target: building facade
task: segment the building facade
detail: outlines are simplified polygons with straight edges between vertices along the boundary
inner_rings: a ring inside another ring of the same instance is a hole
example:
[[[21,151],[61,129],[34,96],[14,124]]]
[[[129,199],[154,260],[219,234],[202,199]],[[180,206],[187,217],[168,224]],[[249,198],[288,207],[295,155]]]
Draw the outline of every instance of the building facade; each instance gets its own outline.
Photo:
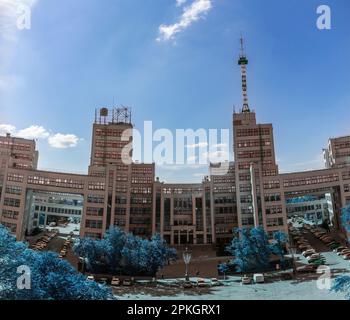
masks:
[[[149,237],[158,232],[172,245],[191,244],[224,244],[232,239],[232,229],[239,227],[262,227],[271,235],[276,231],[288,232],[287,223],[287,199],[308,195],[315,196],[328,195],[328,202],[332,203],[333,224],[340,229],[340,209],[350,202],[350,168],[348,160],[350,147],[350,137],[330,139],[326,154],[326,168],[321,170],[280,174],[276,160],[273,130],[272,124],[259,124],[256,119],[256,115],[249,105],[247,91],[247,69],[248,61],[242,47],[238,63],[241,67],[243,102],[243,108],[232,115],[234,162],[226,164],[228,169],[221,172],[217,169],[223,164],[210,164],[210,175],[204,178],[201,184],[169,184],[155,178],[155,164],[136,163],[132,161],[132,131],[131,112],[128,108],[101,109],[96,112],[93,126],[90,164],[87,175],[81,175],[43,171],[37,169],[38,155],[34,141],[12,137],[10,134],[0,138],[0,222],[15,234],[18,240],[24,240],[26,232],[35,221],[33,209],[35,195],[57,193],[74,195],[82,199],[80,233],[82,237],[101,238],[109,227],[115,225],[142,237]],[[64,215],[59,208],[55,205],[56,210]]]

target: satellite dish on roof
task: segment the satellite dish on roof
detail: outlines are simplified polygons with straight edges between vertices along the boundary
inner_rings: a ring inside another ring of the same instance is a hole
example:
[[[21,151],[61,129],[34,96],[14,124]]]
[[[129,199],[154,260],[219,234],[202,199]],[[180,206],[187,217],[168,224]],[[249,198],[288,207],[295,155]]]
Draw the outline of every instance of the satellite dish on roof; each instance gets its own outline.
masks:
[[[108,115],[108,109],[106,108],[101,108],[100,111],[100,116],[103,117],[107,117]]]

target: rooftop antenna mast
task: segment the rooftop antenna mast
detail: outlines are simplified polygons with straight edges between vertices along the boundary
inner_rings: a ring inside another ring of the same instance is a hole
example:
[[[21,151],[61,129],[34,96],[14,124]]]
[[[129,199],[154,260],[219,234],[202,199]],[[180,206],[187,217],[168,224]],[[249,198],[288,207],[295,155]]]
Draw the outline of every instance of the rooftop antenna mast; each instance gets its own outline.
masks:
[[[243,37],[241,34],[240,43],[240,54],[238,62],[238,64],[241,68],[242,86],[243,105],[242,112],[245,113],[249,113],[250,111],[248,100],[247,87],[247,70],[248,60],[246,56]]]

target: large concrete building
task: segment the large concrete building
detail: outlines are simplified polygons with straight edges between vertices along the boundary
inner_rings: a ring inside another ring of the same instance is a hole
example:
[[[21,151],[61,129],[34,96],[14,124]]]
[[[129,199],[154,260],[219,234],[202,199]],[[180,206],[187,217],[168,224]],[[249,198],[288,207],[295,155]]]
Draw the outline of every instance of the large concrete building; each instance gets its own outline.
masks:
[[[41,194],[69,194],[79,196],[82,201],[80,236],[100,238],[110,226],[115,225],[140,236],[147,237],[159,232],[171,245],[192,244],[225,244],[232,238],[232,228],[262,226],[270,235],[279,230],[287,232],[287,199],[308,195],[321,196],[327,194],[329,202],[333,204],[334,219],[333,224],[340,229],[339,218],[341,208],[350,202],[350,166],[348,161],[350,136],[330,140],[325,154],[326,168],[320,170],[280,174],[276,161],[273,130],[272,124],[259,124],[256,119],[256,115],[249,106],[247,91],[247,69],[248,62],[242,46],[239,62],[242,78],[243,108],[233,114],[233,136],[234,162],[228,164],[228,169],[221,173],[217,169],[221,164],[210,164],[210,175],[198,184],[168,184],[155,177],[155,164],[141,164],[132,162],[132,129],[131,114],[128,108],[109,109],[103,108],[96,112],[92,133],[92,142],[90,166],[86,175],[80,175],[43,171],[37,169],[38,155],[34,141],[16,138],[9,135],[0,138],[0,222],[11,230],[19,240],[23,240],[32,223],[33,209],[33,199]]]

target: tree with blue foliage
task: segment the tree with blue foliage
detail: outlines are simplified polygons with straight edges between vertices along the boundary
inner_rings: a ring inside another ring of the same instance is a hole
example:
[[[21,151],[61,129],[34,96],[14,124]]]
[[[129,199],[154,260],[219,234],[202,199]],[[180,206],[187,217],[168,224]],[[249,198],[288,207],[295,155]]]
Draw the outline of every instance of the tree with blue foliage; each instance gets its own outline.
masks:
[[[58,254],[50,252],[38,252],[28,249],[27,245],[21,242],[17,242],[14,236],[10,235],[6,228],[0,225],[0,299],[13,300],[101,300],[114,299],[111,289],[92,281],[88,281],[83,275],[78,273],[68,262],[58,258]],[[17,281],[21,274],[17,273],[17,268],[21,266],[26,266],[30,272],[28,276],[30,288],[23,289],[17,288]]]
[[[278,232],[274,232],[273,237],[273,241],[271,245],[270,246],[271,252],[279,257],[282,267],[284,266],[285,262],[285,249],[287,241],[287,237],[286,234],[280,231],[276,231]]]
[[[337,292],[341,292],[345,293],[345,297],[349,300],[350,300],[350,276],[348,275],[341,275],[343,276],[338,276],[333,282],[332,284],[331,291]],[[350,231],[350,205],[349,205],[342,209],[341,220],[343,228],[349,233]]]
[[[117,271],[121,263],[122,259],[122,249],[124,248],[126,241],[127,237],[125,233],[119,228],[117,228],[111,227],[106,233],[104,237],[106,244],[107,253],[108,265],[109,270],[113,273],[113,272]]]
[[[271,254],[277,252],[279,253],[280,259],[284,259],[282,252],[284,246],[282,233],[278,233],[273,243],[271,245],[269,242],[268,236],[262,227],[249,229],[245,228],[239,228],[234,231],[236,235],[233,239],[231,243],[226,249],[234,258],[232,262],[235,265],[238,272],[246,272],[263,271],[269,268],[270,262]]]
[[[350,205],[342,209],[341,219],[342,225],[345,230],[350,233]]]
[[[112,249],[107,241],[101,240],[96,241],[90,238],[86,238],[82,239],[78,239],[74,244],[73,248],[73,252],[79,257],[83,257],[84,259],[85,266],[88,271],[101,271],[108,261],[109,255]]]
[[[169,248],[165,240],[158,233],[152,237],[150,241],[148,241],[146,245],[147,250],[147,272],[152,275],[156,273],[160,269],[164,267],[170,259],[175,260],[177,257],[177,251],[173,248]]]
[[[222,274],[224,275],[224,280],[226,280],[226,274],[230,269],[228,265],[229,264],[223,263],[221,263],[218,267],[218,271]]]
[[[102,240],[95,240],[87,238],[81,239],[73,246],[73,250],[76,255],[83,258],[88,261],[89,270],[96,273],[102,266],[111,273],[120,272],[127,275],[149,275],[154,276],[159,269],[164,267],[170,259],[176,259],[176,250],[168,247],[166,241],[159,235],[155,235],[149,240],[138,237],[131,234],[127,234],[117,227],[111,227]]]
[[[331,291],[345,293],[345,298],[349,300],[350,300],[350,276],[348,275],[344,275],[336,277],[332,283]]]

